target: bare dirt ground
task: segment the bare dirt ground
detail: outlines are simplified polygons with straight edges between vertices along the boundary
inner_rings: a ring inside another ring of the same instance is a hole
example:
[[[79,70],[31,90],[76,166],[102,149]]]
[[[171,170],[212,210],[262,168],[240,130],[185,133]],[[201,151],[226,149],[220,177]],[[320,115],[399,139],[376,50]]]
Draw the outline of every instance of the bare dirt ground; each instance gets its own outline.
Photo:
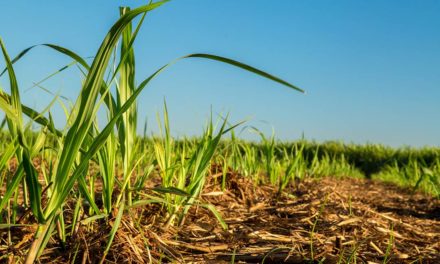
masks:
[[[202,207],[193,207],[181,227],[163,228],[165,219],[162,208],[158,205],[151,205],[129,209],[123,219],[112,246],[106,258],[105,263],[150,263],[169,262],[178,263],[288,263],[440,263],[440,200],[420,194],[413,194],[409,191],[395,186],[370,180],[325,178],[317,180],[308,180],[289,187],[280,196],[272,186],[255,186],[249,179],[230,172],[227,182],[227,190],[222,193],[215,175],[209,179],[201,199],[206,203],[212,203],[221,214],[228,226],[224,231],[210,211]],[[62,245],[55,234],[40,259],[40,263],[100,263],[113,221],[101,220],[78,226],[75,233]],[[8,231],[0,229],[0,256],[5,256],[0,262],[17,262],[24,257],[33,237],[35,226],[11,228],[12,244],[7,244]],[[66,225],[69,225],[69,216],[73,209],[73,205],[66,205]]]

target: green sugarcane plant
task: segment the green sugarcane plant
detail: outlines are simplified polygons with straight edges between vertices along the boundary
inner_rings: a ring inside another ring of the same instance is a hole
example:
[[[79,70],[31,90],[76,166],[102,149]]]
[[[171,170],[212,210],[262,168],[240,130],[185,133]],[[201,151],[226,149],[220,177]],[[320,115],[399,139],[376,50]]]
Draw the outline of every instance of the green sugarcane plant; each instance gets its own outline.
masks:
[[[8,191],[0,204],[2,209],[25,175],[33,214],[39,223],[34,240],[27,255],[26,263],[32,263],[42,252],[49,240],[56,225],[63,226],[63,207],[77,182],[81,196],[88,201],[94,213],[99,214],[100,210],[94,202],[93,182],[87,187],[87,176],[89,163],[93,159],[102,164],[100,173],[109,180],[104,185],[105,200],[104,211],[108,214],[111,208],[109,199],[112,195],[114,176],[107,170],[113,161],[105,160],[109,152],[114,152],[115,143],[112,138],[115,126],[118,130],[119,145],[123,154],[124,178],[121,187],[127,199],[122,199],[118,216],[119,223],[124,207],[124,201],[131,204],[131,186],[130,177],[133,170],[133,152],[129,145],[135,141],[136,121],[136,111],[135,102],[137,97],[150,81],[179,60],[190,58],[201,58],[218,61],[238,67],[296,90],[303,90],[274,76],[245,64],[226,58],[209,54],[192,54],[182,57],[163,66],[143,81],[135,89],[134,82],[134,58],[132,47],[136,34],[146,14],[167,1],[159,1],[132,10],[122,9],[120,18],[112,27],[104,39],[90,66],[78,54],[59,46],[48,44],[43,45],[68,56],[78,62],[85,75],[85,79],[64,131],[57,130],[49,114],[49,120],[36,111],[21,104],[19,90],[12,65],[36,46],[33,46],[25,50],[11,61],[2,42],[2,49],[10,79],[11,96],[4,92],[0,92],[0,106],[10,120],[12,133],[20,146],[17,155],[22,159],[17,172],[17,176],[10,185],[12,191]],[[43,209],[41,204],[42,196],[41,186],[38,180],[38,176],[32,163],[31,148],[27,145],[23,132],[22,117],[24,113],[37,123],[47,128],[54,136],[58,137],[59,149],[55,157],[57,162],[51,172],[47,195],[47,203]],[[225,130],[224,123],[218,136],[213,136],[211,126],[204,142],[197,153],[193,155],[188,166],[192,171],[193,182],[187,186],[190,194],[182,211],[187,212],[192,204],[196,201],[204,182],[204,175],[221,136]],[[107,71],[109,62],[121,37],[122,41],[120,60],[108,82],[104,82],[104,76]],[[97,112],[104,105],[108,108],[109,120],[102,130],[98,131],[96,125]],[[132,20],[140,15],[144,15],[133,34],[130,28]],[[119,74],[119,85],[114,99],[111,89],[117,74]],[[105,145],[107,153],[100,151]],[[114,236],[115,227],[109,236]],[[58,232],[63,233],[62,227]]]
[[[265,172],[268,178],[270,183],[277,186],[278,175],[279,171],[275,154],[276,143],[275,140],[275,134],[273,130],[270,138],[268,138],[257,128],[253,127],[251,131],[259,135],[262,143],[261,156],[263,158],[265,166]]]
[[[226,129],[226,118],[216,135],[214,133],[215,129],[211,119],[201,139],[194,146],[189,146],[184,142],[179,150],[170,134],[170,128],[167,108],[165,103],[164,107],[163,126],[160,124],[161,137],[155,140],[154,144],[154,148],[156,156],[156,161],[160,169],[160,173],[162,180],[162,186],[155,188],[155,191],[162,194],[162,198],[147,196],[149,198],[157,202],[161,203],[166,207],[168,216],[164,227],[167,228],[174,223],[177,218],[181,225],[189,209],[195,204],[209,209],[219,221],[219,222],[225,229],[226,226],[219,214],[212,205],[201,203],[199,197],[204,186],[209,169],[222,135],[228,132],[236,126]]]
[[[130,178],[133,167],[135,149],[133,149],[135,145],[137,132],[137,106],[134,102],[123,115],[122,113],[122,118],[117,122],[120,147],[123,160],[122,166],[123,168],[123,181],[126,186],[125,188],[128,205],[132,204],[131,185]],[[117,110],[132,96],[135,90],[135,57],[132,42],[135,38],[139,28],[133,34],[132,29],[131,22],[127,24],[127,25],[122,34],[121,49],[120,55],[123,59],[119,70],[119,83],[117,86]],[[127,7],[120,7],[120,13],[122,16],[131,10]]]

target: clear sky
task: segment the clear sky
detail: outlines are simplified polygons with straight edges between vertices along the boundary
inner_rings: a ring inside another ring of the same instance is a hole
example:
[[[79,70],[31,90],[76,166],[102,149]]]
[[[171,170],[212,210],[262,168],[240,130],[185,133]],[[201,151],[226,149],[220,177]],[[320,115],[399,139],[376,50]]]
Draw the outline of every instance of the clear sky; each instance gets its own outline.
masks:
[[[179,63],[154,81],[141,95],[139,103],[140,123],[147,115],[151,129],[157,127],[155,113],[161,110],[164,97],[169,107],[172,130],[175,135],[200,135],[212,107],[214,113],[230,113],[231,121],[251,119],[248,123],[270,134],[272,125],[278,138],[285,140],[299,139],[304,132],[306,138],[320,141],[331,140],[360,143],[370,142],[396,146],[409,145],[413,146],[440,145],[440,1],[372,0],[305,1],[284,0],[274,1],[252,0],[173,0],[148,15],[135,45],[138,81],[145,78],[160,66],[179,56],[196,52],[211,53],[236,59],[270,72],[306,90],[304,95],[241,70],[214,62],[193,59]],[[136,7],[149,1],[106,1],[102,0],[84,1],[4,1],[0,2],[0,35],[12,57],[31,44],[52,43],[67,47],[84,56],[93,56],[109,28],[119,16],[117,6],[122,5]],[[45,48],[38,48],[17,64],[16,68],[24,102],[41,110],[53,97],[36,88],[29,90],[33,83],[40,80],[71,61]],[[73,68],[42,85],[74,100],[80,88],[80,73]],[[59,108],[54,108],[54,115],[61,121],[63,115]],[[7,78],[1,77],[0,85],[8,91]],[[244,131],[242,137],[253,137]],[[5,67],[2,58],[0,68]]]

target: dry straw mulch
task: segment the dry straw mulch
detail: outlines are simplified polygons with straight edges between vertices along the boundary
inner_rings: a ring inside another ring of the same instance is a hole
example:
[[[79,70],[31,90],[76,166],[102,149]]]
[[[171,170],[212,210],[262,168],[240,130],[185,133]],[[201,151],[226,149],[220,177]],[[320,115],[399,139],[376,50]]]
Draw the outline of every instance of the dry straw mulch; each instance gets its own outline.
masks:
[[[222,230],[212,213],[203,207],[192,207],[182,226],[163,229],[165,219],[162,208],[157,204],[131,209],[125,214],[110,251],[105,260],[106,263],[156,263],[164,262],[183,263],[229,263],[233,260],[237,263],[318,263],[384,263],[440,263],[440,201],[421,194],[415,194],[395,186],[368,180],[327,178],[300,182],[295,186],[291,186],[280,196],[272,186],[255,186],[250,179],[229,172],[226,191],[222,192],[215,174],[210,177],[201,199],[206,203],[212,203],[222,215],[228,226],[228,230]],[[81,225],[65,245],[61,245],[55,236],[40,259],[41,263],[67,263],[75,259],[74,263],[97,263],[101,260],[112,223],[102,220],[90,225]],[[1,261],[19,260],[24,256],[32,238],[33,227],[12,229],[14,245],[5,246],[6,232],[1,233],[0,255],[9,256]],[[64,213],[68,216],[73,207]]]

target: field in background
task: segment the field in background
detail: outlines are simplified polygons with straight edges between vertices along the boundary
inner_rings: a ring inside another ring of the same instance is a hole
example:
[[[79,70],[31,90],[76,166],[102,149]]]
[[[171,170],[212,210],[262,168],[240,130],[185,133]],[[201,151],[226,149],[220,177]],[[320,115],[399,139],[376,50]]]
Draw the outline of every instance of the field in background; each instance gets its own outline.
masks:
[[[261,135],[261,142],[250,142],[236,138],[232,132],[232,137],[225,136],[221,141],[213,157],[215,163],[249,177],[260,183],[269,183],[283,186],[296,179],[317,178],[328,176],[339,178],[348,177],[372,179],[393,183],[401,187],[405,187],[414,192],[420,192],[440,198],[440,148],[435,147],[413,148],[409,147],[397,148],[389,147],[378,144],[347,144],[332,141],[319,143],[313,141],[301,140],[290,142],[283,142]],[[145,168],[157,163],[154,153],[154,138],[145,137],[137,137],[136,149],[144,156],[139,165]],[[176,150],[182,152],[186,146],[196,147],[202,139],[197,138],[175,140]],[[3,131],[0,135],[0,153],[4,152],[11,141],[10,135]],[[37,140],[38,134],[30,132],[27,137]]]

